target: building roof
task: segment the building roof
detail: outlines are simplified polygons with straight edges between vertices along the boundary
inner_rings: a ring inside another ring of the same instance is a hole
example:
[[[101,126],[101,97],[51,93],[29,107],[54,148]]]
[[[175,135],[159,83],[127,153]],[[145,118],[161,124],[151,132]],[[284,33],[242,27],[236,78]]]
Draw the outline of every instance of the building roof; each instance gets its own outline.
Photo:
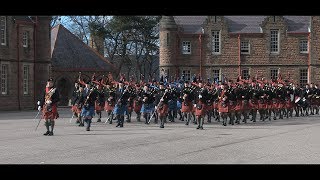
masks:
[[[223,16],[228,24],[230,33],[260,33],[260,26],[264,20],[267,16],[246,16]],[[176,24],[183,28],[183,32],[188,33],[196,34],[201,33],[202,29],[202,24],[204,23],[208,16],[176,16],[174,17]],[[308,32],[308,30],[310,23],[310,16],[283,16],[287,24],[289,33],[304,33]]]
[[[51,33],[51,49],[52,67],[58,70],[83,71],[101,71],[114,72],[115,69],[113,64],[111,64],[108,60],[86,44],[81,40],[73,34],[62,25],[59,24],[52,28]]]

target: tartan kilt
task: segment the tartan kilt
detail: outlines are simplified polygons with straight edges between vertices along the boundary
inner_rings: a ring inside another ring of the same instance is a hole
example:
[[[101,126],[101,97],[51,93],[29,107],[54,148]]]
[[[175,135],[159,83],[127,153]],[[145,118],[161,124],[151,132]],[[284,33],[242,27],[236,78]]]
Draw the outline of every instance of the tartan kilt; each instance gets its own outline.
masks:
[[[243,110],[242,101],[243,100],[237,100],[236,102],[235,111],[239,111]]]
[[[213,109],[213,103],[211,102],[209,103],[207,103],[206,106],[206,110],[208,111],[212,111]]]
[[[241,109],[244,110],[249,110],[250,109],[250,105],[248,100],[242,100],[241,103]]]
[[[143,104],[140,111],[142,113],[152,113],[154,110],[154,106],[151,102],[150,104]]]
[[[249,105],[250,109],[258,109],[259,107],[258,101],[253,99],[250,99],[249,101]]]
[[[317,103],[317,99],[315,98],[310,98],[310,105],[314,105],[312,106],[319,105]]]
[[[222,102],[221,100],[218,104],[218,112],[226,113],[229,112],[229,107],[227,102]]]
[[[142,106],[142,102],[139,102],[135,100],[133,104],[133,110],[137,113],[141,111]]]
[[[273,103],[272,105],[273,101],[271,100],[267,100],[267,109],[273,109]]]
[[[106,102],[104,107],[105,111],[113,111],[114,110],[114,106],[115,106],[114,102],[108,103],[110,102]]]
[[[51,119],[53,120],[58,118],[59,116],[57,109],[57,105],[56,104],[52,104],[54,105],[51,105],[51,109],[53,109],[51,111],[47,111],[45,104],[43,107],[42,113],[43,111],[43,116],[44,120],[47,119]]]
[[[285,108],[291,108],[295,107],[292,105],[294,105],[294,101],[293,103],[290,99],[286,99],[285,102]]]
[[[265,100],[258,100],[258,109],[261,110],[267,109],[267,104]]]
[[[127,110],[127,106],[122,104],[120,106],[119,102],[114,108],[113,110],[114,114],[119,115],[124,115]]]
[[[213,109],[219,110],[218,109],[219,105],[218,107],[219,102],[218,101],[214,101],[213,104]]]
[[[230,101],[229,99],[228,106],[228,111],[230,112],[231,111],[235,111],[236,105],[236,101]]]
[[[157,112],[160,117],[163,117],[167,115],[168,113],[169,106],[166,104],[160,104],[158,108],[157,106]]]
[[[281,109],[285,107],[285,101],[281,100],[279,100],[277,105],[277,109]]]
[[[274,99],[270,102],[272,102],[272,109],[278,109],[279,100],[278,99]]]
[[[195,115],[198,116],[204,116],[206,112],[206,104],[198,102],[195,108]]]
[[[77,105],[73,105],[71,108],[71,111],[78,114],[79,113],[81,113],[81,108],[77,108],[79,107]]]
[[[191,112],[193,108],[192,103],[191,101],[186,101],[188,102],[183,101],[185,102],[182,102],[182,105],[181,112]]]
[[[94,106],[89,106],[88,110],[84,105],[81,112],[81,116],[84,117],[89,116],[93,117],[95,115],[95,111]]]
[[[100,112],[104,110],[104,106],[105,106],[103,102],[100,106],[99,104],[96,100],[95,104],[95,108],[96,112]]]

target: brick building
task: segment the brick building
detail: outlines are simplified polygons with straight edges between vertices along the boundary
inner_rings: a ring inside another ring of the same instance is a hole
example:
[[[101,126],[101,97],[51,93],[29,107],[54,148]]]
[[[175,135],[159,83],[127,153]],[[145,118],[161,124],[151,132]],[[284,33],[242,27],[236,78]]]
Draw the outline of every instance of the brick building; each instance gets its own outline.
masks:
[[[50,26],[51,16],[0,16],[0,95],[0,111],[5,110],[11,110],[32,109],[36,107],[36,101],[40,98],[39,96],[43,90],[49,76],[50,60]]]
[[[245,78],[249,76],[253,77],[257,76],[269,79],[273,77],[277,78],[279,69],[284,78],[289,77],[298,84],[302,85],[313,82],[320,83],[320,50],[319,46],[320,36],[320,17],[316,16],[174,16],[163,16],[160,22],[160,75],[175,76],[180,76],[183,74],[190,80],[194,74],[201,75],[202,79],[210,78],[210,80],[219,79],[220,80],[225,77],[234,80],[240,75]]]
[[[52,28],[51,33],[51,56],[52,66],[51,70],[52,72],[51,76],[54,78],[56,86],[59,91],[60,95],[60,99],[59,106],[65,106],[69,105],[75,81],[77,81],[80,71],[81,73],[81,78],[87,80],[91,79],[92,75],[95,74],[98,80],[103,75],[107,76],[109,72],[114,73],[115,68],[103,55],[104,53],[103,48],[98,49],[97,47],[103,47],[104,44],[92,43],[96,41],[93,40],[89,43],[93,48],[89,46],[73,34],[61,24],[59,24]],[[97,41],[98,42],[103,43],[103,41]]]

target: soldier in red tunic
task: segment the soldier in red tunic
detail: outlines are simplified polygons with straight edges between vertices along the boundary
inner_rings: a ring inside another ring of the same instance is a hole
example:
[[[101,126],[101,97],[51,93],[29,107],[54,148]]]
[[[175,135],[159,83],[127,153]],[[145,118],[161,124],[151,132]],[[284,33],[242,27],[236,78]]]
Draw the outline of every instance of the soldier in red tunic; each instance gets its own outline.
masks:
[[[56,120],[59,116],[57,109],[57,104],[60,99],[59,97],[59,93],[55,87],[54,88],[54,83],[52,78],[51,78],[49,79],[48,79],[44,94],[40,102],[40,104],[38,108],[39,112],[42,108],[42,115],[45,121],[45,125],[47,130],[43,135],[49,136],[53,136],[53,131],[55,123],[55,118]],[[49,128],[51,125],[51,131],[50,128]]]

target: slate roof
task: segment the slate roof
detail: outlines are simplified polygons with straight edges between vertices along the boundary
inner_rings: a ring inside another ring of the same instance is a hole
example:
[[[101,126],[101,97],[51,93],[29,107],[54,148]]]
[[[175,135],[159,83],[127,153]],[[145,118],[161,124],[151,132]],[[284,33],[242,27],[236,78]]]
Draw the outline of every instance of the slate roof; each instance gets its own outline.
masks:
[[[260,33],[260,25],[264,20],[268,16],[255,16],[250,15],[246,16],[224,16],[229,26],[229,33]],[[207,16],[173,16],[177,24],[184,29],[182,30],[186,33],[196,34],[201,33],[202,25],[206,21]],[[310,23],[310,16],[283,16],[287,24],[289,33],[304,33],[308,32],[308,28]]]
[[[115,69],[113,65],[108,60],[93,49],[87,45],[81,40],[64,27],[63,25],[59,24],[52,28],[51,33],[51,51],[52,65],[55,69],[59,70],[82,71],[86,70],[99,71],[104,71],[113,72]]]

